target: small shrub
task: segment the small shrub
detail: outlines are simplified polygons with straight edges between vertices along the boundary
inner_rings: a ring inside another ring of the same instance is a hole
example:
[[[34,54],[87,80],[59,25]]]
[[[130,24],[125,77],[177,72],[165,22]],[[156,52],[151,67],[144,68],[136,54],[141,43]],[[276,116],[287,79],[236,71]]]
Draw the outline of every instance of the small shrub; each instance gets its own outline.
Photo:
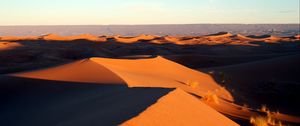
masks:
[[[280,121],[275,120],[275,119],[270,116],[265,116],[267,117],[263,116],[259,116],[255,117],[251,117],[250,119],[250,123],[254,126],[283,126],[282,122]]]
[[[250,119],[250,123],[254,126],[268,126],[267,119],[268,118],[261,116],[257,116],[259,117],[251,117]]]
[[[216,104],[219,104],[219,98],[218,97],[215,93],[209,92],[202,98],[206,101],[211,102],[212,102]]]

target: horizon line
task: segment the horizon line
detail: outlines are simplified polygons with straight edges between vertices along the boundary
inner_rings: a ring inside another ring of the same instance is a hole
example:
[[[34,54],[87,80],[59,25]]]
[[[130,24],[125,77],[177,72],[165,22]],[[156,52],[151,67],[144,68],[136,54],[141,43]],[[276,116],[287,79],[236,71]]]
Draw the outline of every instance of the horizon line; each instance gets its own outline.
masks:
[[[12,26],[138,26],[149,25],[147,26],[156,25],[300,25],[300,21],[299,23],[181,23],[171,23],[153,24],[43,24],[31,25],[33,24],[27,25],[0,25],[0,27],[10,26],[14,27]]]

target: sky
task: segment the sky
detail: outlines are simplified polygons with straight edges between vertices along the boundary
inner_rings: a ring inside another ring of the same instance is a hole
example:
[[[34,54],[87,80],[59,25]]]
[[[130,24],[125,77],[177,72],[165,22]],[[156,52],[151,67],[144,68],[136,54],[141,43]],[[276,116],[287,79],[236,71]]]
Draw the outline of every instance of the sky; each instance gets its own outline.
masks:
[[[300,23],[299,18],[299,2],[300,0],[0,0],[0,25],[72,25],[100,25],[123,24],[129,25],[140,24],[201,24],[205,23],[230,24],[234,23],[243,24],[273,24]]]

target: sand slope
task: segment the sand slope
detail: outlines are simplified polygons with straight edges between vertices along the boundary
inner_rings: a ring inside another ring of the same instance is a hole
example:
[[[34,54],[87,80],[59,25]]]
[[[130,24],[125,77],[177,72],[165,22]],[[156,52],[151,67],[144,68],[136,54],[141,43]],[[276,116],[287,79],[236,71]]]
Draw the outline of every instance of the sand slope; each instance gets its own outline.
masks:
[[[100,64],[94,62],[88,59],[83,59],[85,60],[81,60],[67,64],[60,66],[47,69],[39,70],[31,72],[27,72],[23,73],[15,74],[12,76],[31,78],[39,79],[52,80],[58,81],[77,82],[93,83],[108,84],[125,84],[125,83],[120,77],[113,73],[111,71]]]
[[[123,126],[197,126],[201,125],[214,126],[239,126],[237,124],[208,106],[200,101],[196,98],[180,89],[177,89],[159,99],[157,102],[149,107],[144,111],[137,116],[120,125]]]

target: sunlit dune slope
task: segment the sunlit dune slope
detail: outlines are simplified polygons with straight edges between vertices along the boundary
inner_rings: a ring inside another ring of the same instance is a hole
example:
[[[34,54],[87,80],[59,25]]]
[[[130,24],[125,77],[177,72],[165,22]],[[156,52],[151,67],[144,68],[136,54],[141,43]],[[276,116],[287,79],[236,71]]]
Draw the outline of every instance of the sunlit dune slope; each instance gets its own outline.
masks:
[[[123,126],[197,126],[201,125],[214,126],[237,126],[239,125],[229,119],[212,108],[203,103],[198,99],[180,89],[177,89],[159,99],[157,102],[149,107],[144,111],[137,116],[120,125]]]

